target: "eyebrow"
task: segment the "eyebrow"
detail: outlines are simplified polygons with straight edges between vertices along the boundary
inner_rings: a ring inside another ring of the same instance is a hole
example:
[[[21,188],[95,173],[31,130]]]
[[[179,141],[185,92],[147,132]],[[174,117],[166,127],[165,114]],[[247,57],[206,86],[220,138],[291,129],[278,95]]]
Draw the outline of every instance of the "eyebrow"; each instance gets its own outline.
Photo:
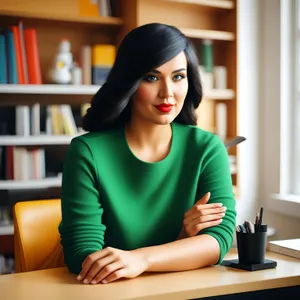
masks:
[[[181,69],[174,70],[172,73],[172,74],[175,73],[182,71],[186,71],[186,69],[185,68],[181,68]],[[161,74],[161,72],[157,70],[152,70],[151,72],[158,74]]]

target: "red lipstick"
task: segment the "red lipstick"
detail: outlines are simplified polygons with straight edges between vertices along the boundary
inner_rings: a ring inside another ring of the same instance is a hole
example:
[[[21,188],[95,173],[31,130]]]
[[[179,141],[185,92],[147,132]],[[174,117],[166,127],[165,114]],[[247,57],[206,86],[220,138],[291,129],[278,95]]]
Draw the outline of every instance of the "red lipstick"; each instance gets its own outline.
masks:
[[[169,113],[172,109],[174,106],[173,104],[162,104],[155,106],[158,110],[164,113]]]

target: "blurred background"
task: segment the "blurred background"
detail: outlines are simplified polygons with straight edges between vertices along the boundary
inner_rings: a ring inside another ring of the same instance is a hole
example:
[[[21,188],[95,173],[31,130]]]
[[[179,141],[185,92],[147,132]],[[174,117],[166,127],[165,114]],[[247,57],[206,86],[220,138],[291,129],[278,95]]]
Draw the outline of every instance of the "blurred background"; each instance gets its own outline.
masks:
[[[34,0],[0,0],[0,274],[14,272],[14,252],[13,248],[14,232],[12,208],[16,202],[34,199],[60,198],[61,175],[65,152],[72,138],[82,133],[81,118],[89,106],[89,101],[103,83],[114,61],[117,47],[126,33],[137,26],[152,22],[158,22],[174,25],[189,37],[193,43],[199,59],[199,66],[204,92],[202,103],[197,111],[199,127],[217,134],[225,142],[239,135],[246,137],[246,141],[228,151],[237,208],[237,224],[248,220],[254,222],[256,212],[264,207],[264,222],[269,225],[268,239],[274,240],[300,237],[300,96],[299,91],[300,51],[300,0],[91,0],[53,0],[49,2]]]

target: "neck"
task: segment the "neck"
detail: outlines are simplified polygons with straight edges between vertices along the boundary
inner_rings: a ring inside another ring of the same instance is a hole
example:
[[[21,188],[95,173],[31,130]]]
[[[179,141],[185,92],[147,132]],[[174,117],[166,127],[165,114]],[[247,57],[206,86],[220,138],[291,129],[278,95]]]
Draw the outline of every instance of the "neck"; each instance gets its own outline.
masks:
[[[126,131],[126,135],[129,142],[140,148],[146,148],[155,150],[165,146],[170,145],[172,137],[172,130],[170,124],[162,125],[155,124],[148,122],[138,121],[133,119],[127,124]]]

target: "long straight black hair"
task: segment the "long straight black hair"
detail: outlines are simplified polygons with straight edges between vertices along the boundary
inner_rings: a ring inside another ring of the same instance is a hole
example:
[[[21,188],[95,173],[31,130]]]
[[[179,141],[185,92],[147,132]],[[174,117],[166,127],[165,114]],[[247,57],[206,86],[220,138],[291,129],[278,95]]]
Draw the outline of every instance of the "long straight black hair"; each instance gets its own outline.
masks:
[[[187,62],[188,92],[181,111],[174,121],[183,124],[196,125],[197,121],[195,110],[200,104],[202,97],[202,90],[198,66],[198,60],[193,47],[191,43],[182,32],[173,26],[157,23],[151,23],[136,28],[126,35],[119,47],[114,64],[110,72],[106,81],[103,85],[93,97],[91,101],[91,106],[83,118],[83,129],[87,131],[94,132],[109,130],[120,126],[124,126],[130,119],[130,101],[145,74],[169,61],[183,51],[186,56]]]

